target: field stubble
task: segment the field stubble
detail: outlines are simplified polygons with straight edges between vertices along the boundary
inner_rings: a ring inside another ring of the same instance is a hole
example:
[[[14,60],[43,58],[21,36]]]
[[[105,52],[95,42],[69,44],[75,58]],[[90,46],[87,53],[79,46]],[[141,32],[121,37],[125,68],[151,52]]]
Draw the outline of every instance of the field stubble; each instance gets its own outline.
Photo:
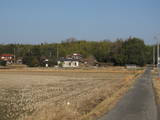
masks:
[[[18,71],[1,71],[0,74],[0,120],[88,120],[96,118],[112,108],[116,103],[121,96],[131,87],[134,82],[135,76],[142,72],[140,71],[131,71],[121,70],[117,71],[113,70],[100,70],[102,71],[96,70],[82,70],[76,71],[72,70],[68,71],[62,70],[64,71],[26,71],[22,72]]]

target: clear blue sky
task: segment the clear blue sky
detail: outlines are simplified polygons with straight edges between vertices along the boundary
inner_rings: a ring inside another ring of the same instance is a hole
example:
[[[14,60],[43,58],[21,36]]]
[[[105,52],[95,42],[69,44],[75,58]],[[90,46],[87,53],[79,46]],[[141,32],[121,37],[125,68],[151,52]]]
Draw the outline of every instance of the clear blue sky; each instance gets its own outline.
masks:
[[[74,37],[78,39],[89,40],[102,40],[107,39],[114,40],[117,38],[127,38],[130,36],[135,36],[144,39],[147,44],[152,43],[153,38],[156,34],[160,33],[160,0],[0,0],[0,43],[36,43],[46,42],[50,43],[55,42],[59,42],[66,39],[70,37]]]

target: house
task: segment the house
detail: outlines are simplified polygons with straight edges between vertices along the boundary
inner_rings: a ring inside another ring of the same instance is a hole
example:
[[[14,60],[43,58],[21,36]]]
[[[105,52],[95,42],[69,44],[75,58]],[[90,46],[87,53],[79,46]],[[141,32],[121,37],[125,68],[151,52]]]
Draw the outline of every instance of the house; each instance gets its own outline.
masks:
[[[42,66],[45,67],[49,67],[50,66],[49,63],[49,59],[47,57],[43,56],[41,56],[40,61]]]
[[[67,55],[66,58],[68,59],[81,60],[82,59],[82,55],[78,53],[74,53],[70,55]]]
[[[47,59],[44,60],[45,66],[45,67],[49,67],[49,60]]]
[[[74,54],[68,55],[65,57],[61,57],[57,62],[59,66],[67,68],[65,67],[75,67],[73,68],[78,67],[79,67],[80,62],[82,58],[82,55],[81,55],[77,53],[72,53]]]
[[[7,63],[7,64],[11,64],[15,62],[14,61],[15,56],[12,54],[1,54],[0,56],[0,60],[8,62]]]
[[[18,57],[16,60],[16,64],[23,64],[23,58],[22,57]]]
[[[82,59],[81,62],[84,66],[99,66],[99,64],[95,58],[96,57],[90,56],[89,57]]]
[[[72,67],[79,67],[79,61],[78,60],[68,59],[62,59],[64,60],[59,60],[58,63],[59,66],[66,68],[69,67],[67,68]]]
[[[58,65],[58,66],[65,67],[86,67],[95,66],[99,66],[99,64],[93,56],[90,56],[86,58],[83,58],[81,54],[77,53],[74,53],[70,55],[65,56],[67,57],[62,57],[57,61]]]

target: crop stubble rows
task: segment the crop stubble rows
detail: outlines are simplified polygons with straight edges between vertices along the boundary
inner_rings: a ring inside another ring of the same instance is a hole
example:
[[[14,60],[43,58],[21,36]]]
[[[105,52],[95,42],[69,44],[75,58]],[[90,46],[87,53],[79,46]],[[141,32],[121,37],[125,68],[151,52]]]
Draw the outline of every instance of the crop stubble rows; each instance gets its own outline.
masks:
[[[97,100],[101,101],[106,98],[105,94],[110,95],[114,92],[118,91],[123,86],[125,81],[124,79],[131,75],[127,73],[105,73],[107,72],[101,73],[88,73],[68,72],[64,73],[60,72],[46,73],[38,72],[32,73],[34,72],[1,72],[0,75],[0,120],[12,120],[25,119],[29,117],[27,116],[32,116],[33,113],[37,113],[41,110],[46,106],[50,106],[67,105],[72,105],[76,106],[78,111],[82,114],[88,113],[90,109],[84,108],[84,100],[82,99],[87,99],[88,96],[92,96],[102,94]],[[93,107],[93,103],[91,107]],[[106,92],[107,89],[107,94]]]

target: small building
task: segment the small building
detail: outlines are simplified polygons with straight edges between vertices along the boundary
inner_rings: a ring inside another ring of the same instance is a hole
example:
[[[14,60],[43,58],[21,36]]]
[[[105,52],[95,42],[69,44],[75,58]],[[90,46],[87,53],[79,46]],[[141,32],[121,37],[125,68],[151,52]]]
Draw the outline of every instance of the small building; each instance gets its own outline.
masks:
[[[49,59],[47,57],[43,56],[40,58],[41,66],[45,67],[49,67],[50,66],[49,63]]]
[[[124,67],[127,69],[136,69],[138,67],[134,64],[128,64]]]
[[[45,67],[49,67],[49,60],[47,59],[44,60],[45,66]]]
[[[7,63],[7,64],[11,64],[15,62],[14,61],[15,56],[12,54],[1,54],[0,56],[0,60],[8,62]]]
[[[20,57],[16,59],[16,64],[23,64],[23,59],[24,58]]]
[[[79,67],[79,61],[78,60],[70,59],[62,59],[58,61],[58,65],[65,68],[73,67],[76,68],[74,67]]]
[[[67,57],[62,57],[57,61],[58,65],[58,66],[65,67],[71,67],[76,68],[74,67],[79,67],[80,63],[80,62],[82,59],[82,55],[77,53],[74,53],[70,55],[65,56]]]

